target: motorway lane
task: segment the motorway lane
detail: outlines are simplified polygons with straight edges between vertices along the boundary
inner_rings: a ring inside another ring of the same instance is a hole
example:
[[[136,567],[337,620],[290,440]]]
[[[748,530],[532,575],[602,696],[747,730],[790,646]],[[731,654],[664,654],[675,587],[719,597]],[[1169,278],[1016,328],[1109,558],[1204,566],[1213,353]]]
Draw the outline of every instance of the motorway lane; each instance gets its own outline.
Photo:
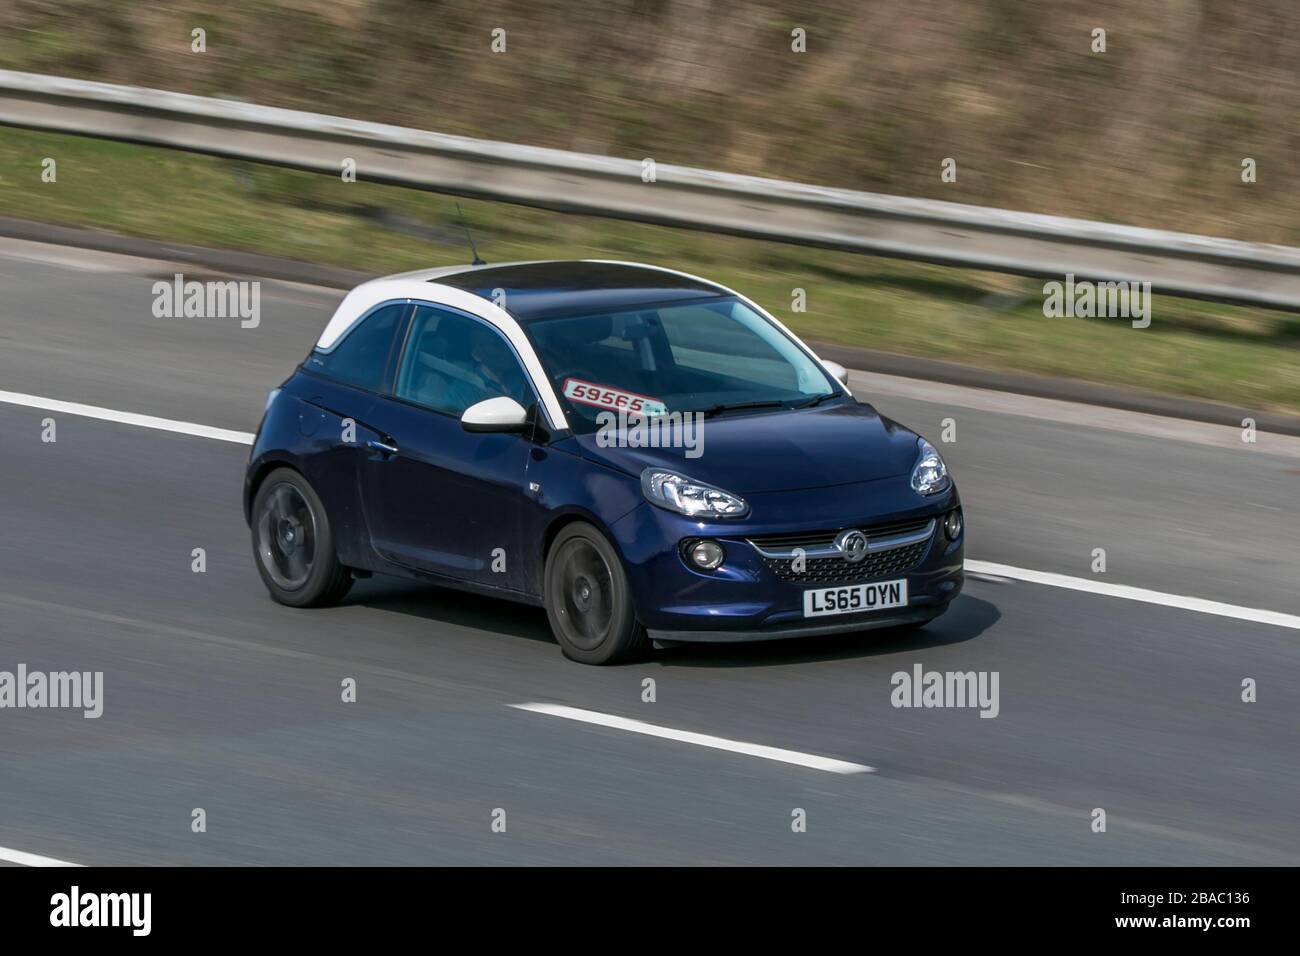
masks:
[[[153,317],[153,284],[181,272],[188,279],[230,278],[197,273],[182,266],[111,254],[68,249],[0,238],[0,388],[246,431],[255,430],[266,396],[311,349],[342,293],[261,279],[259,326],[244,330],[237,319],[171,319]]]
[[[12,503],[0,552],[0,661],[7,668],[104,670],[106,714],[97,720],[50,711],[4,711],[1,844],[83,862],[916,862],[1296,862],[1300,836],[1295,802],[1299,649],[1291,631],[1029,585],[974,582],[959,605],[918,640],[878,635],[726,648],[680,648],[624,669],[582,668],[561,659],[540,612],[393,581],[364,582],[343,608],[303,613],[271,604],[252,569],[237,491],[243,447],[65,416],[55,445],[41,444],[34,410],[0,407],[5,500]],[[553,701],[687,729],[867,763],[878,773],[849,779],[509,710],[507,703]],[[889,705],[890,676],[919,662],[928,670],[999,670],[1002,713],[991,721],[971,711],[898,711]],[[519,838],[500,839],[486,829],[493,808],[504,806]],[[792,807],[808,808],[817,827],[797,837],[787,828]],[[192,807],[207,808],[213,823],[201,840],[186,829]],[[1238,703],[1240,676],[1261,679],[1261,704]],[[1107,807],[1110,833],[1088,833],[1088,810]],[[357,705],[339,701],[339,682],[350,675],[360,683]],[[190,571],[192,547],[207,549],[207,573]],[[640,702],[641,679],[657,680],[657,703]]]
[[[0,845],[85,862],[501,862],[1294,863],[1298,859],[1296,632],[1025,584],[972,583],[953,612],[913,640],[880,635],[730,648],[680,648],[624,669],[582,668],[562,660],[539,612],[393,581],[363,582],[343,608],[305,613],[272,605],[254,573],[238,502],[244,447],[60,415],[58,443],[39,442],[41,411],[0,405],[0,494],[6,513],[0,556],[0,667],[105,670],[106,716],[96,721],[64,712],[0,711]],[[180,332],[165,345],[144,345],[152,318],[124,318],[137,277],[30,263],[16,278],[12,262],[1,262],[0,387],[249,430],[259,412],[267,364],[287,369],[324,318],[306,290],[263,291],[263,330]],[[959,409],[959,441],[949,452],[980,535],[972,557],[1084,575],[1059,544],[1095,527],[1111,554],[1149,536],[1125,531],[1143,516],[1221,520],[1234,556],[1248,552],[1229,515],[1249,515],[1223,488],[1285,488],[1286,456],[1255,456],[1265,474],[1226,451]],[[510,710],[508,703],[551,701],[700,732],[868,763],[878,773],[847,778]],[[970,711],[910,711],[889,707],[890,674],[919,662],[927,669],[1000,671],[1002,712],[994,721]],[[1090,523],[1086,497],[1055,519],[1052,499],[1014,467],[1045,449],[1056,481],[1104,474],[1093,495],[1127,486],[1134,509],[1099,508]],[[1236,578],[1170,590],[1290,611],[1291,588],[1269,587],[1269,574],[1294,581],[1295,555],[1284,552],[1249,596],[1229,590]],[[1141,585],[1189,566],[1187,554],[1156,551],[1111,579]],[[1184,484],[1169,502],[1148,494],[1146,469],[1174,461]],[[902,398],[879,405],[934,436],[933,409]],[[137,360],[157,348],[172,369],[160,383]],[[34,324],[21,309],[43,282],[50,299]],[[1261,679],[1260,704],[1238,702],[1241,676]],[[120,342],[104,331],[103,315],[137,326]],[[1107,807],[1111,831],[1090,834],[1088,811]],[[209,833],[189,833],[189,810],[209,809]],[[809,833],[790,833],[791,807],[809,809]],[[339,680],[359,680],[359,703],[339,702]],[[190,572],[190,548],[207,548],[208,573]],[[68,303],[90,303],[101,285],[99,324]],[[508,834],[489,833],[492,808],[507,809]],[[642,678],[658,681],[658,703],[640,702]],[[92,366],[78,378],[77,354]]]
[[[1254,446],[1240,443],[1237,430],[1006,395],[993,412],[980,407],[994,393],[945,385],[928,386],[933,400],[918,400],[918,383],[854,372],[855,394],[936,441],[955,472],[969,513],[972,558],[1078,576],[1090,577],[1093,548],[1106,548],[1107,580],[1230,603],[1300,614],[1300,589],[1293,587],[1300,564],[1295,543],[1300,537],[1300,439],[1263,434]],[[136,258],[0,239],[0,389],[250,432],[256,429],[267,392],[281,382],[312,346],[341,295],[334,291],[263,280],[261,322],[256,329],[242,329],[234,319],[156,319],[151,312],[153,283],[185,268]],[[1161,439],[1081,423],[1095,420],[1162,432]],[[957,442],[940,444],[943,420],[955,419]],[[1058,408],[1074,409],[1073,421],[1056,418]]]

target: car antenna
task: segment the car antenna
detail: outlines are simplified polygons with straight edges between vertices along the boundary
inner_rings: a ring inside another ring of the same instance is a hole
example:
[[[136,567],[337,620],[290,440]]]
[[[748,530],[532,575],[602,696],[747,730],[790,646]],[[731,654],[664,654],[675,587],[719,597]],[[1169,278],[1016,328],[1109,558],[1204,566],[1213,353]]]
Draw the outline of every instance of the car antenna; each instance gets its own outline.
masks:
[[[459,201],[457,201],[456,206],[462,227],[464,230],[472,251],[473,259],[471,265],[476,266],[488,264],[484,260],[479,257],[472,235],[464,216]]]

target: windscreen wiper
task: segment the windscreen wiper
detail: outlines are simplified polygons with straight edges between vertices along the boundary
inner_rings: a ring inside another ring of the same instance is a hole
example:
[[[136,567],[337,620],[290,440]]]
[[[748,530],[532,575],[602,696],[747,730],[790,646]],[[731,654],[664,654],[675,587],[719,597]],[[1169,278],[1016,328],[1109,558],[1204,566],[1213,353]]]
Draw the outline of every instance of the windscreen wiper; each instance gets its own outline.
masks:
[[[707,417],[726,411],[773,407],[786,407],[786,402],[775,400],[768,401],[757,401],[727,404],[727,403],[718,404],[707,408],[693,410]]]
[[[815,407],[832,398],[837,397],[840,393],[834,392],[830,392],[825,394],[817,396],[808,401],[792,406],[794,408],[801,409]]]

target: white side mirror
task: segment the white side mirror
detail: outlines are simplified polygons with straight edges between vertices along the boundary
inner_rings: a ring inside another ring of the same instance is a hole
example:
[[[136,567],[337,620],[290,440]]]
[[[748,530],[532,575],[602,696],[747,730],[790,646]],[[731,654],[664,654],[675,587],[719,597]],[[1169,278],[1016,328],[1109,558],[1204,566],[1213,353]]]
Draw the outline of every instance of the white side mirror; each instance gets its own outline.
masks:
[[[513,432],[522,430],[527,426],[528,413],[518,402],[508,396],[499,396],[476,403],[466,409],[461,418],[462,426],[468,432]]]
[[[841,365],[835,362],[827,360],[821,360],[823,365],[832,375],[835,379],[846,386],[848,383],[848,371]]]

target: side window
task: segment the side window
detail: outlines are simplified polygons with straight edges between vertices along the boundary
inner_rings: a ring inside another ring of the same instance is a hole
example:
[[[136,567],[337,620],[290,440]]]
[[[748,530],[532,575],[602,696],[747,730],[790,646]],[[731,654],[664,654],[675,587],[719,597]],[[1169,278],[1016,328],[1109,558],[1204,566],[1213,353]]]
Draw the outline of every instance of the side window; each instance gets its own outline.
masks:
[[[458,417],[470,406],[486,399],[505,395],[514,399],[526,408],[536,401],[531,385],[510,347],[499,333],[485,324],[453,312],[423,306],[417,308],[402,360],[394,392],[397,397]]]
[[[331,353],[312,352],[305,364],[307,368],[344,383],[375,391],[381,391],[395,339],[402,327],[402,319],[408,307],[404,304],[393,304],[374,311],[340,341]]]

